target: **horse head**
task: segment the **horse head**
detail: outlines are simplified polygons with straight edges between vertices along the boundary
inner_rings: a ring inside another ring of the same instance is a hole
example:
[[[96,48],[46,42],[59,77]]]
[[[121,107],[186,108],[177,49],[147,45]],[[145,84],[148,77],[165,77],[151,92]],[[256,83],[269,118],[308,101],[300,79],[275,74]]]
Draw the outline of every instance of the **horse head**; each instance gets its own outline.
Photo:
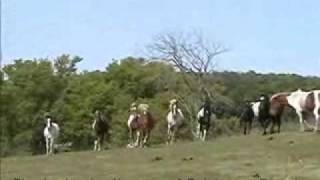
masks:
[[[46,126],[46,127],[51,128],[52,124],[52,122],[51,117],[47,117],[46,121],[47,119]]]
[[[173,104],[172,107],[171,111],[172,111],[173,116],[176,116],[177,114],[177,104]]]
[[[94,113],[96,118],[99,118],[101,116],[101,112],[98,110],[97,109]]]
[[[177,112],[177,108],[178,110],[177,104],[177,100],[176,99],[172,99],[171,101],[170,99],[170,106],[169,107],[171,112],[174,118],[175,116],[176,118]]]
[[[261,94],[259,100],[262,101],[269,101],[269,96],[265,94]]]

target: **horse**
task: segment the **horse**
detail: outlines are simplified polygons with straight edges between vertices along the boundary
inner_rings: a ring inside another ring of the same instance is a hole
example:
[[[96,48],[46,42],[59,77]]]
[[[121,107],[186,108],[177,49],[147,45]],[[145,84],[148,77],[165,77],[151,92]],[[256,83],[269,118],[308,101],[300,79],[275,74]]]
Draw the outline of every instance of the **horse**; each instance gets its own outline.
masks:
[[[147,143],[149,139],[152,128],[153,129],[155,122],[153,117],[149,111],[149,106],[146,104],[139,104],[139,106],[137,107],[131,107],[130,112],[131,110],[127,123],[129,131],[130,141],[127,147],[131,148],[132,147],[144,147]],[[136,131],[136,140],[134,143],[134,134]]]
[[[270,113],[270,99],[268,95],[262,94],[261,96],[260,94],[259,102],[254,104],[253,106],[253,110],[255,115],[263,128],[263,135],[266,135],[267,133],[268,124],[270,123],[270,120],[273,120],[273,116]],[[280,123],[278,127],[278,133],[280,133]],[[273,132],[271,129],[270,133],[274,133]],[[272,129],[274,128],[270,128]]]
[[[246,102],[245,108],[243,112],[240,117],[240,121],[243,122],[244,122],[244,135],[249,134],[251,130],[252,126],[252,123],[253,119],[257,119],[260,123],[263,128],[263,135],[265,135],[267,130],[268,125],[272,117],[269,112],[270,108],[270,100],[268,96],[264,94],[262,94],[257,101],[250,102]]]
[[[177,132],[179,128],[183,124],[184,118],[184,116],[180,108],[178,108],[176,99],[172,99],[170,102],[169,111],[166,118],[167,120],[167,129],[168,127],[167,134],[167,144],[171,144],[175,141],[175,137]]]
[[[306,120],[307,116],[311,119],[315,120],[314,132],[317,132],[320,119],[320,90],[306,91],[304,91],[300,89],[297,90],[292,92],[283,92],[274,94],[271,98],[271,113],[277,117],[277,121],[281,122],[281,116],[285,107],[290,107],[295,110],[295,111],[299,118],[300,130],[301,132],[305,131],[305,127],[304,124],[305,124],[310,127],[310,126]]]
[[[101,146],[103,146],[104,140],[106,136],[108,136],[109,127],[108,120],[99,110],[96,110],[95,112],[95,116],[94,121],[92,125],[92,128],[94,131],[96,138],[94,142],[94,146],[93,151],[101,151]]]
[[[212,117],[212,111],[210,103],[207,99],[206,101],[202,107],[200,109],[197,114],[197,118],[198,122],[197,131],[198,138],[204,141],[206,140],[207,132],[208,132],[212,122],[211,115]]]
[[[45,138],[46,144],[46,154],[48,155],[53,153],[54,146],[55,142],[57,139],[59,135],[60,129],[57,123],[52,122],[52,120],[50,116],[46,116],[46,127],[44,129],[43,133]]]
[[[240,116],[240,122],[244,124],[244,129],[243,133],[244,135],[249,134],[250,134],[250,133],[252,126],[252,122],[255,117],[255,116],[252,106],[253,106],[252,102],[246,102],[245,105],[244,109]]]

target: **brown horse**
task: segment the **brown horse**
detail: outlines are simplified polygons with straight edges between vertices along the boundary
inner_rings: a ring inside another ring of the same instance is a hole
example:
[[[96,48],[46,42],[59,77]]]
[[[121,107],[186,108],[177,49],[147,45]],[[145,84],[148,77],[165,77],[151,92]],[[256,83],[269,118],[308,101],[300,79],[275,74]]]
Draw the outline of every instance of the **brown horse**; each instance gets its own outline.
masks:
[[[140,110],[136,108],[132,107],[131,109],[131,113],[128,120],[128,125],[130,138],[130,142],[127,147],[144,147],[147,143],[149,139],[151,131],[153,128],[155,123],[154,119],[151,114],[146,107]],[[134,141],[134,132],[136,132],[136,140],[134,144]]]
[[[280,124],[281,120],[281,116],[285,107],[290,107],[294,109],[299,117],[300,129],[300,131],[304,131],[304,124],[305,124],[310,127],[310,126],[306,120],[308,119],[306,118],[311,118],[315,120],[315,124],[314,129],[315,133],[318,129],[318,125],[320,118],[320,92],[319,90],[309,91],[303,91],[299,89],[293,92],[286,92],[278,93],[273,95],[270,100],[271,104],[270,112],[274,117],[274,122],[276,122]],[[272,124],[272,128],[273,130],[274,123]]]

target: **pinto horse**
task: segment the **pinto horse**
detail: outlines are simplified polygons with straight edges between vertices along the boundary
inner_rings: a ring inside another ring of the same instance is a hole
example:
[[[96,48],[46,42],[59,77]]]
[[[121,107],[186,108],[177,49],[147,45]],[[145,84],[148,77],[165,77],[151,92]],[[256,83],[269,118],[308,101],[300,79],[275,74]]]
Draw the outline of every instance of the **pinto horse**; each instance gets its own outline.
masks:
[[[267,128],[269,123],[272,118],[271,114],[269,113],[270,109],[270,101],[268,96],[263,94],[262,94],[257,101],[251,102],[246,102],[245,108],[243,112],[240,117],[240,120],[243,124],[244,122],[244,133],[245,135],[250,133],[252,127],[252,123],[253,119],[257,119],[260,123],[263,128],[263,134],[264,136],[267,132]]]
[[[108,134],[109,126],[107,118],[99,111],[97,109],[95,112],[95,116],[94,121],[92,125],[92,129],[93,129],[95,133],[96,139],[94,142],[94,151],[101,151],[101,146],[103,146],[104,140],[105,138]]]
[[[316,121],[315,122],[314,131],[317,132],[320,119],[320,90],[307,91],[303,91],[299,89],[293,92],[286,92],[278,93],[272,96],[271,99],[271,113],[277,117],[279,122],[283,111],[285,107],[289,107],[293,108],[296,112],[299,118],[300,127],[300,131],[304,131],[305,130],[304,123],[308,126],[310,126],[306,120],[310,118]]]
[[[147,143],[149,139],[151,131],[153,128],[155,123],[154,119],[148,109],[149,106],[145,104],[139,104],[138,109],[133,107],[132,109],[131,107],[131,114],[129,115],[128,122],[129,134],[130,138],[130,142],[127,147],[144,147]],[[136,140],[134,144],[134,141],[134,132],[136,132]],[[144,108],[139,108],[139,107],[143,107]]]
[[[50,116],[46,116],[46,126],[43,131],[46,143],[46,154],[48,155],[53,153],[53,149],[57,139],[59,135],[60,129],[58,124],[53,122]]]
[[[168,130],[167,133],[168,138],[167,139],[167,144],[171,144],[173,143],[175,139],[176,133],[183,123],[184,119],[184,116],[180,108],[179,109],[177,105],[177,101],[176,99],[172,99],[170,102],[169,111],[167,115]]]
[[[210,127],[212,123],[212,118],[211,120],[212,112],[211,105],[209,101],[210,100],[206,100],[206,101],[202,107],[200,109],[197,114],[197,118],[198,122],[197,132],[198,138],[199,138],[203,141],[207,140],[206,139],[207,133],[208,132]]]

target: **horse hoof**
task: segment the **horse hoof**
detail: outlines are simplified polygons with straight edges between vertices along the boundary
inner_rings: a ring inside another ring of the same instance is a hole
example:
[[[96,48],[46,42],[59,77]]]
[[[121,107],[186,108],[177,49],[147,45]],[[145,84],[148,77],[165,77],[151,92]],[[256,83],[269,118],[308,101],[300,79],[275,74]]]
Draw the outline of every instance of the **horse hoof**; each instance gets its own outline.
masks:
[[[127,148],[134,148],[135,146],[131,144],[129,144],[128,143]]]

